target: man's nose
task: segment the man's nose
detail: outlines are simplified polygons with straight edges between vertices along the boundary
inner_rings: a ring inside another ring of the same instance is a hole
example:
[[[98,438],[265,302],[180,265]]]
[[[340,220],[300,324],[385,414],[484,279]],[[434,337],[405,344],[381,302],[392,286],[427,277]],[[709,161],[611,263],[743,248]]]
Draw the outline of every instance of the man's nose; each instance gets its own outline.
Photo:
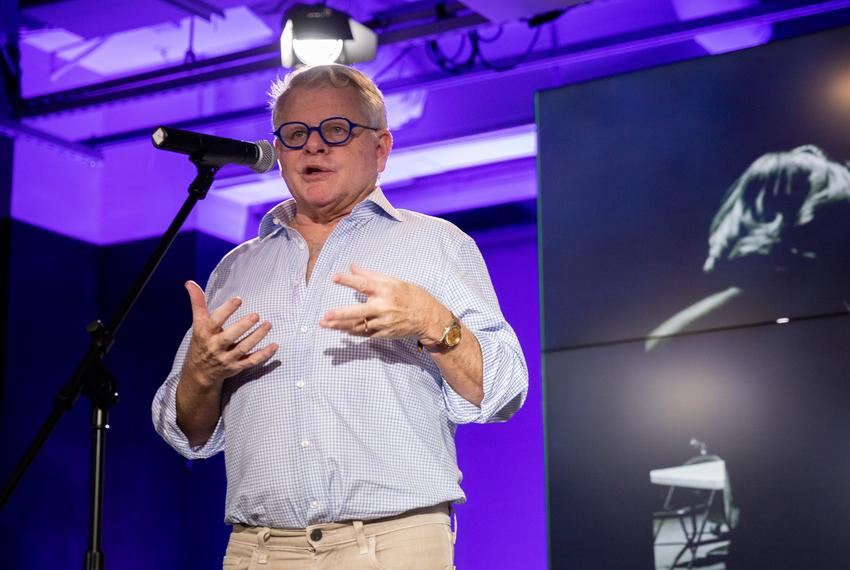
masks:
[[[309,132],[304,146],[304,150],[310,153],[323,152],[327,151],[327,145],[320,135],[320,132],[316,129]]]

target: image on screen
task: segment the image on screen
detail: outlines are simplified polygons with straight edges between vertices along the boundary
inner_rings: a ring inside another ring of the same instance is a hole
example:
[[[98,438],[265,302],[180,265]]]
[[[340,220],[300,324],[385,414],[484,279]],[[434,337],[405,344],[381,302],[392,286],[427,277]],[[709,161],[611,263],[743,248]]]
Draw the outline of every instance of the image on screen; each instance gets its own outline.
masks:
[[[850,568],[850,478],[850,28],[841,28],[729,54],[684,62],[543,92],[538,97],[543,334],[550,512],[570,512],[568,517],[549,516],[553,567]]]

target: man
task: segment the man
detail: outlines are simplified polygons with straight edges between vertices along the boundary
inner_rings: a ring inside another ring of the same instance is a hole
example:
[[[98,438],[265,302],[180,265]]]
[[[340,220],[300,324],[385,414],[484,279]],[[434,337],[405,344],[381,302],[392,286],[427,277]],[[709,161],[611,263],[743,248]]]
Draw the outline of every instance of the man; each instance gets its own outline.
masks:
[[[527,392],[527,370],[516,336],[502,316],[480,253],[471,238],[445,221],[392,207],[376,183],[392,148],[382,96],[371,80],[352,68],[333,64],[295,72],[273,88],[273,120],[279,166],[293,199],[278,205],[263,218],[258,237],[237,247],[222,260],[209,279],[205,295],[195,283],[187,282],[194,320],[177,353],[172,372],[155,397],[152,416],[158,432],[183,456],[202,459],[225,449],[227,472],[226,522],[234,525],[224,562],[225,568],[379,568],[451,569],[454,545],[447,505],[465,501],[455,455],[454,434],[456,423],[504,421],[520,408]]]

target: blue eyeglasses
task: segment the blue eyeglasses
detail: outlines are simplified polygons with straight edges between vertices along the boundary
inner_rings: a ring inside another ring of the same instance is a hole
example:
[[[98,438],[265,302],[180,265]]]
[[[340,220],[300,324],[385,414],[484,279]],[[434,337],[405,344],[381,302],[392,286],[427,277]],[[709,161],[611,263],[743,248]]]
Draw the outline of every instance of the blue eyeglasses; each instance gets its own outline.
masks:
[[[307,143],[311,134],[316,130],[324,142],[329,145],[333,146],[345,144],[351,137],[353,129],[357,127],[377,131],[381,129],[355,123],[344,117],[331,117],[320,122],[318,126],[310,126],[302,122],[288,122],[281,125],[274,131],[275,135],[286,148],[294,150],[302,149]]]

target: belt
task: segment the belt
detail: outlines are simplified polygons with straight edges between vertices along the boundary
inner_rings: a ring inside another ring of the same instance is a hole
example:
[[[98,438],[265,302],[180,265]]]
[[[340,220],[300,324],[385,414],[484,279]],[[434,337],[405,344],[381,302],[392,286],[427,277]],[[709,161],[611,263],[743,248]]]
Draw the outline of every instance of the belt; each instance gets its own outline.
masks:
[[[320,527],[326,530],[333,530],[353,525],[356,522],[367,526],[377,524],[391,522],[420,515],[444,514],[450,518],[451,512],[451,507],[449,503],[443,503],[438,505],[410,510],[396,515],[359,521],[349,520],[332,523],[319,523],[314,525],[310,525],[308,528]],[[260,526],[250,526],[237,523],[233,523],[233,533],[250,532],[255,532],[260,529],[268,529],[270,536],[280,536],[284,537],[303,536],[308,529],[286,528],[275,528]]]

